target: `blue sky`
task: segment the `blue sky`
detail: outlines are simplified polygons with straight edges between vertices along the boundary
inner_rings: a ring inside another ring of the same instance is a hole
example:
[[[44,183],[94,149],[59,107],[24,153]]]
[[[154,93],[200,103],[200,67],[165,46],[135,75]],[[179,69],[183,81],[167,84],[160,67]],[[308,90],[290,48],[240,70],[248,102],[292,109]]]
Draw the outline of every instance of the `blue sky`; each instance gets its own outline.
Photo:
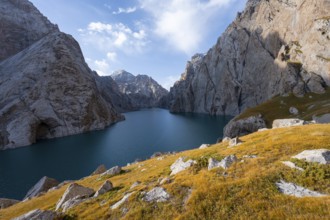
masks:
[[[73,35],[80,44],[86,60],[90,67],[101,75],[110,75],[114,70],[123,69],[134,74],[146,74],[151,76],[168,90],[184,71],[186,63],[195,53],[204,53],[215,44],[216,40],[236,16],[237,12],[244,9],[247,0],[116,0],[29,0],[52,22],[58,24],[61,31]]]

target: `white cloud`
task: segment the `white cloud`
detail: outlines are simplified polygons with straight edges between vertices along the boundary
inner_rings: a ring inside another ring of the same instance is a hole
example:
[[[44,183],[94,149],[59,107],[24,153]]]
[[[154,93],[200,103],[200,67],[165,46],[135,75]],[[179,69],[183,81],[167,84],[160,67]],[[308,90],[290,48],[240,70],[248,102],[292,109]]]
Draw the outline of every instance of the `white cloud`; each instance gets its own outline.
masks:
[[[124,13],[127,14],[135,12],[137,9],[136,7],[132,7],[124,8],[119,7],[117,11],[114,11],[111,13],[115,14],[115,15]]]
[[[180,79],[180,75],[171,75],[166,77],[162,80],[160,80],[160,83],[163,87],[169,91],[170,89],[174,84],[174,83]]]
[[[166,1],[150,0],[140,0],[141,8],[151,14],[154,20],[155,29],[154,30],[158,36],[166,40],[169,44],[175,48],[188,54],[194,53],[202,41],[208,31],[208,23],[211,17],[223,11],[223,9],[230,4],[239,0],[170,0]]]
[[[103,60],[95,60],[93,63],[93,65],[95,69],[98,74],[99,75],[101,76],[110,75],[111,71],[110,73],[110,66],[108,62],[106,60],[102,59]]]
[[[115,62],[117,59],[117,54],[114,52],[108,52],[107,54],[107,58],[111,61]]]

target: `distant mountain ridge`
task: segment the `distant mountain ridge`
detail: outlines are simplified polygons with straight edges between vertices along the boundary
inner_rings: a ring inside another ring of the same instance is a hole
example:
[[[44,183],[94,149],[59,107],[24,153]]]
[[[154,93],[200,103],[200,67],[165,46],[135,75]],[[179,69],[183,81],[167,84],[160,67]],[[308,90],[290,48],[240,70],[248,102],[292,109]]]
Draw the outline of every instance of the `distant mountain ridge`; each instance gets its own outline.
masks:
[[[119,70],[110,75],[113,79],[118,85],[120,91],[125,94],[129,97],[134,108],[138,108],[138,109],[142,108],[161,107],[161,102],[162,98],[168,96],[168,91],[165,89],[149,76],[145,75],[139,75],[135,76],[132,74],[124,70]]]

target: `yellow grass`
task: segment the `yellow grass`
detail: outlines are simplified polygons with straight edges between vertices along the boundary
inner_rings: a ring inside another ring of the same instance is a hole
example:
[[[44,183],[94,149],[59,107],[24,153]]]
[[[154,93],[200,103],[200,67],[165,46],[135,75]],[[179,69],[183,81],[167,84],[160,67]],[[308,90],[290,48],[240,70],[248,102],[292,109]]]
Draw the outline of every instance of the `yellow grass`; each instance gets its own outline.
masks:
[[[228,148],[227,143],[216,144],[206,149],[199,149],[187,151],[173,155],[167,156],[162,160],[153,159],[141,162],[124,168],[126,173],[109,178],[116,188],[108,193],[78,205],[69,211],[67,218],[76,219],[224,219],[330,219],[330,197],[314,198],[297,198],[283,195],[277,191],[275,182],[281,179],[294,182],[311,189],[330,194],[330,186],[329,165],[321,165],[297,162],[307,170],[302,172],[288,168],[280,162],[284,160],[291,160],[291,156],[307,149],[316,149],[323,148],[330,149],[330,125],[309,125],[300,127],[277,129],[259,132],[243,137],[243,144],[233,148]],[[240,159],[245,155],[257,154],[257,159],[244,159],[244,162],[238,162],[234,164],[226,171],[227,175],[222,175],[225,171],[221,168],[207,171],[207,167],[201,166],[198,170],[191,168],[172,177],[172,182],[163,186],[171,196],[170,201],[165,203],[147,203],[142,200],[141,192],[149,190],[158,185],[158,179],[169,175],[170,171],[169,167],[180,156],[197,159],[206,156],[216,156],[220,158],[234,153]],[[44,209],[54,209],[56,203],[67,187],[65,186],[60,189],[45,195],[0,211],[0,219],[10,219],[37,208]],[[77,181],[79,184],[96,189],[106,180],[96,175]],[[126,203],[116,210],[111,210],[110,206],[120,200],[126,192],[135,192]],[[131,190],[129,188],[136,181],[140,181],[141,185]]]

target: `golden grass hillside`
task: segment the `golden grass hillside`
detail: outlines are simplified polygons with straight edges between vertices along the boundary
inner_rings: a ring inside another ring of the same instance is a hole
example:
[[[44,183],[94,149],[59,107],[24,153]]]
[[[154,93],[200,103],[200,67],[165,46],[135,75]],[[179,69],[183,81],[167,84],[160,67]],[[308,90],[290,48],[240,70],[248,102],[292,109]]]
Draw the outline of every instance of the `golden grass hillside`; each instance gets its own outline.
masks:
[[[228,143],[220,143],[205,149],[197,149],[166,156],[163,160],[151,159],[124,168],[125,173],[109,178],[114,185],[114,189],[103,195],[85,202],[69,210],[65,219],[199,219],[320,219],[330,219],[330,196],[315,198],[298,198],[281,194],[274,183],[282,179],[330,195],[330,165],[322,165],[311,163],[297,162],[306,169],[303,172],[286,167],[280,161],[291,160],[291,156],[295,155],[304,150],[325,148],[330,150],[330,125],[308,125],[298,127],[275,129],[251,134],[241,138],[244,144],[228,149]],[[162,185],[171,196],[170,201],[162,203],[148,203],[143,201],[141,193],[148,191],[159,184],[158,179],[170,175],[170,165],[181,156],[198,160],[198,164],[172,177],[170,183]],[[0,219],[7,220],[37,208],[54,210],[55,205],[67,187],[67,185],[60,189],[0,211]],[[226,171],[220,168],[208,171],[206,162],[209,157],[223,157],[234,154],[242,161],[235,163]],[[97,189],[107,178],[99,178],[99,174],[76,181],[81,185]],[[111,211],[110,206],[120,200],[126,192],[136,192],[121,207]],[[141,181],[140,185],[133,189],[129,188],[135,181]],[[257,155],[257,158],[249,159],[242,159],[244,155]]]

